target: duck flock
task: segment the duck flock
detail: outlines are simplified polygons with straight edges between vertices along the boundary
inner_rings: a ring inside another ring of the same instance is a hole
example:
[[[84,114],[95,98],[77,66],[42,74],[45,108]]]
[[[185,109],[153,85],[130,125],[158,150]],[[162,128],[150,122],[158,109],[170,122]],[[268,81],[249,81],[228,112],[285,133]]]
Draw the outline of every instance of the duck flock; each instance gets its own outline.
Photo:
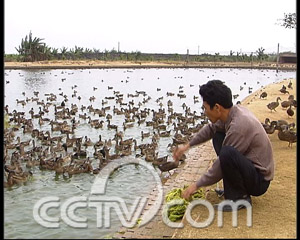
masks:
[[[106,85],[107,95],[99,97],[96,92],[103,87],[103,79],[94,84],[87,83],[84,87],[71,83],[67,75],[73,74],[62,71],[55,76],[61,79],[61,85],[69,81],[68,90],[61,86],[56,86],[59,92],[48,91],[41,93],[37,90],[30,92],[23,91],[20,96],[15,102],[19,110],[14,109],[5,103],[4,112],[10,127],[4,129],[4,172],[6,179],[4,186],[8,187],[26,182],[33,176],[32,168],[38,168],[42,171],[51,171],[55,174],[67,177],[80,173],[97,174],[109,162],[115,159],[130,156],[138,157],[151,163],[158,168],[160,172],[168,171],[178,166],[170,166],[172,151],[177,145],[189,141],[194,133],[209,122],[203,113],[198,93],[191,96],[189,89],[196,88],[196,93],[199,86],[192,84],[179,86],[176,91],[166,91],[163,95],[161,87],[155,87],[155,97],[146,91],[140,91],[136,90],[125,93],[119,90],[115,90],[116,86]],[[96,93],[88,96],[84,93],[85,88],[90,88],[90,92]],[[130,78],[128,77],[119,84],[130,84]],[[191,97],[192,105],[185,102],[187,96]],[[183,81],[181,76],[176,76],[176,81]],[[234,99],[240,97],[238,93],[233,94]],[[246,84],[245,81],[244,86],[240,86],[240,92]],[[249,86],[249,95],[253,88]],[[11,84],[7,79],[6,85]],[[141,85],[144,79],[140,78]],[[165,148],[169,151],[161,151]],[[184,161],[184,155],[180,162]],[[97,136],[96,139],[90,135]],[[10,76],[6,71],[5,75]]]
[[[285,120],[279,119],[281,120],[270,120],[270,118],[265,118],[265,122],[262,124],[265,130],[269,134],[273,134],[278,129],[278,136],[279,140],[288,142],[288,147],[292,147],[293,143],[297,142],[297,137],[296,124],[293,122],[289,123]],[[292,82],[290,81],[287,87],[284,85],[279,90],[283,95],[281,100],[281,97],[277,97],[276,100],[267,104],[267,108],[272,111],[276,111],[276,110],[281,104],[281,108],[286,111],[288,118],[292,118],[295,113],[293,109],[297,108],[297,101],[294,95],[289,94],[288,89],[293,89]],[[263,91],[260,95],[260,99],[265,99],[268,95],[266,91]],[[287,99],[283,98],[288,95]]]
[[[32,175],[32,168],[37,168],[70,177],[75,174],[86,173],[96,174],[111,160],[128,156],[140,157],[158,167],[161,172],[165,171],[162,164],[171,161],[170,157],[172,149],[177,145],[188,141],[194,133],[198,131],[208,121],[202,112],[198,114],[184,103],[181,105],[182,111],[178,112],[173,109],[173,98],[185,99],[186,97],[183,86],[178,87],[178,92],[167,92],[166,96],[161,96],[154,100],[157,105],[157,109],[145,107],[148,101],[153,98],[144,91],[135,91],[126,95],[119,91],[115,91],[113,86],[108,86],[109,95],[103,97],[100,104],[93,104],[97,96],[89,96],[89,104],[76,104],[74,100],[80,103],[82,97],[79,87],[75,84],[71,86],[72,94],[68,95],[62,91],[57,94],[47,92],[41,95],[39,91],[33,91],[33,96],[29,97],[27,92],[22,92],[23,99],[15,99],[17,106],[27,107],[28,111],[18,111],[14,109],[10,109],[9,105],[5,105],[4,111],[10,126],[4,131],[4,172],[6,177],[5,188],[28,181]],[[161,145],[171,152],[161,156],[159,149]],[[134,129],[135,137],[126,137],[131,129]],[[98,139],[93,141],[90,136],[91,132],[98,135]],[[193,100],[195,104],[199,101],[199,96],[194,96]],[[168,98],[166,106],[161,100]],[[96,91],[100,86],[90,86]],[[64,77],[60,79],[63,83],[68,78]],[[104,130],[110,134],[103,134]],[[85,131],[81,130],[84,124]],[[157,88],[157,93],[162,89]]]

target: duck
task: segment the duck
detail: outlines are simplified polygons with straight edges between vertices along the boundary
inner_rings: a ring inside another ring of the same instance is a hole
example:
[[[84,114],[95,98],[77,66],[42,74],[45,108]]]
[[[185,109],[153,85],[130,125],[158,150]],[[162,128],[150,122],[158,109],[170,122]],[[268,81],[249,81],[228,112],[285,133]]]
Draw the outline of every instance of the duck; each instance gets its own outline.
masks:
[[[170,171],[171,170],[172,170],[178,167],[179,165],[179,161],[170,161],[168,162],[163,163],[159,165],[158,166],[158,167],[161,172],[165,172],[167,171],[171,176]]]
[[[93,172],[93,168],[90,161],[89,156],[88,158],[84,160],[82,164],[73,166],[74,167],[68,168],[67,172],[68,171],[69,176],[76,174],[83,173],[89,173]]]
[[[153,160],[152,165],[157,166],[162,164],[166,162],[167,162],[169,156],[167,154],[166,156],[160,157],[156,159]]]
[[[101,150],[98,150],[96,145],[93,146],[94,150],[93,156],[96,158],[100,157],[99,156],[100,154],[102,158],[103,156]]]
[[[28,134],[26,133],[31,134],[32,133],[33,127],[24,125],[20,128],[23,128],[23,134]]]
[[[277,124],[277,122],[275,121],[270,122],[270,119],[268,118],[266,118],[264,125],[262,122],[262,125],[264,128],[267,134],[273,134],[275,132]],[[271,124],[268,124],[269,123]]]
[[[15,173],[22,173],[23,171],[23,169],[22,169],[20,161],[13,161],[12,159],[11,163],[12,161],[11,165],[4,165],[4,168],[5,172],[9,172],[8,173],[12,171]]]
[[[110,139],[106,140],[105,139],[104,145],[110,148],[111,146],[112,148],[112,140]]]
[[[74,157],[72,158],[79,159],[77,158],[82,158],[87,156],[87,152],[77,148],[78,147],[74,147],[74,149],[72,149],[76,152],[72,155]]]
[[[72,147],[74,143],[77,143],[75,142],[80,139],[76,138],[73,138],[75,137],[71,138],[69,137],[69,133],[66,133],[67,138],[66,139],[66,143],[67,147]]]
[[[289,101],[293,101],[295,99],[294,95],[289,95],[288,99]]]
[[[282,101],[281,104],[282,108],[286,109],[287,108],[291,105],[291,102],[289,101]]]
[[[44,124],[44,121],[40,115],[39,120],[39,124],[40,126]]]
[[[285,141],[289,142],[288,147],[291,147],[292,149],[292,144],[296,142],[297,142],[297,133],[291,130],[289,130],[288,125],[282,125],[280,128],[279,132],[278,130],[278,136],[279,140],[284,141]]]
[[[275,126],[276,130],[280,130],[282,125],[288,125],[288,122],[286,120],[280,119],[276,121],[275,120],[276,123],[275,125],[276,127]],[[273,122],[272,120],[271,124]]]
[[[158,156],[158,152],[156,153],[152,152],[154,151],[148,151],[150,152],[146,151],[145,156],[145,161],[149,162],[153,162],[157,157]]]
[[[104,121],[102,120],[92,125],[92,127],[94,127],[96,129],[103,128]]]
[[[61,131],[61,126],[58,126],[54,127],[54,124],[56,124],[52,121],[50,121],[51,129],[52,132],[57,131]]]
[[[56,165],[57,165],[56,161],[58,160],[58,157],[53,157],[47,160],[46,161],[43,157],[41,158],[40,159],[40,164],[39,166],[41,170],[55,170]]]
[[[284,94],[287,94],[285,93],[289,94],[289,90],[288,92],[285,88],[281,88],[279,91]]]
[[[110,148],[109,149],[106,145],[103,149],[105,153],[104,155],[106,156],[104,156],[106,161],[111,160],[113,160],[121,157],[120,156],[119,154],[115,154],[111,155],[109,154]]]
[[[159,137],[170,137],[170,134],[171,130],[162,132],[159,131],[159,128],[158,131]]]
[[[176,134],[178,135],[174,135],[176,136],[172,138],[173,142],[173,145],[185,144],[188,140],[187,137],[184,137],[180,134]]]
[[[66,173],[67,167],[68,166],[63,166],[62,162],[60,161],[59,160],[56,166],[55,165],[55,169],[54,169],[56,174],[63,174],[64,176],[65,171]]]
[[[292,107],[292,104],[290,104],[290,105],[286,112],[287,112],[288,116],[288,117],[292,117],[294,114],[294,112],[291,107]]]
[[[115,129],[117,132],[118,126],[116,125],[110,124],[110,120],[109,119],[107,120],[108,124],[107,127],[110,129]]]
[[[99,124],[99,119],[95,119],[93,120],[92,121],[91,116],[89,116],[87,117],[89,121],[87,122],[92,126],[93,126],[97,124],[98,122]]]
[[[134,126],[134,123],[125,123],[124,121],[123,126],[124,131],[128,128],[130,128]]]
[[[267,91],[266,93],[265,91],[260,94],[260,99],[263,99],[267,97]]]
[[[83,144],[83,146],[88,147],[89,146],[93,146],[94,145],[90,138],[89,139],[86,135],[85,138],[85,140]]]
[[[13,176],[14,173],[13,172],[9,172],[7,176],[7,181],[4,181],[4,188],[9,188],[13,186],[14,185]]]
[[[133,138],[128,138],[130,139],[123,140],[123,137],[120,138],[120,143],[118,144],[123,145],[132,145],[133,141]]]
[[[146,145],[148,144],[143,144],[137,145],[137,142],[135,138],[133,141],[134,145],[134,149],[135,151],[139,149],[142,151],[142,149],[146,148]]]
[[[123,157],[131,155],[132,151],[131,152],[131,147],[127,147],[129,148],[126,148],[122,150],[121,149],[120,156],[121,157]]]
[[[139,119],[138,120],[137,122],[139,126],[146,121],[146,118],[142,118],[139,116],[135,116]]]
[[[270,109],[272,113],[272,110],[277,111],[276,110],[276,109],[279,105],[279,99],[281,102],[281,98],[279,97],[277,97],[276,102],[271,102],[268,104],[267,105],[268,109]]]
[[[104,143],[101,139],[101,137],[102,139],[101,134],[99,134],[99,139],[94,145],[94,146],[99,147],[104,145]]]
[[[264,124],[265,125],[269,125],[270,121],[271,122],[269,118],[265,118],[265,122],[264,123],[260,123],[263,125],[264,128]]]
[[[150,136],[150,132],[143,133],[145,132],[141,131],[141,134],[142,140],[145,138]]]
[[[14,172],[10,172],[8,175],[8,179],[6,184],[3,184],[7,187],[9,187],[15,184],[19,185],[20,184],[27,182],[33,174],[31,171],[25,172],[21,172],[23,173],[18,174]]]
[[[53,146],[54,142],[55,141],[51,140],[50,151],[51,153],[56,152],[60,152],[66,150],[64,146],[62,145],[60,139],[57,143],[56,146]]]
[[[27,167],[25,168],[31,168],[35,166],[39,166],[40,162],[40,161],[32,158],[27,161],[25,166]]]
[[[5,141],[4,140],[5,144],[5,147],[8,149],[14,149],[19,145],[17,144],[9,143]]]

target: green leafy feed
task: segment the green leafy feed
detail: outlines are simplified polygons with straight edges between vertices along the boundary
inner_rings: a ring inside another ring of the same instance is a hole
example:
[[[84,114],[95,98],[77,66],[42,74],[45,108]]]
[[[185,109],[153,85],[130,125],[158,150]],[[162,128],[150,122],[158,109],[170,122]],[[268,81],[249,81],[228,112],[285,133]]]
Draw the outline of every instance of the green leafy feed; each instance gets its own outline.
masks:
[[[187,207],[189,203],[190,202],[196,199],[203,199],[205,198],[205,194],[203,188],[199,188],[194,194],[192,194],[188,201],[181,197],[181,193],[189,186],[184,186],[183,188],[179,188],[173,189],[166,194],[165,199],[165,200],[167,203],[175,199],[183,200],[184,202],[182,203],[184,204],[171,206],[168,210],[168,217],[170,221],[174,222],[182,218],[183,217]]]

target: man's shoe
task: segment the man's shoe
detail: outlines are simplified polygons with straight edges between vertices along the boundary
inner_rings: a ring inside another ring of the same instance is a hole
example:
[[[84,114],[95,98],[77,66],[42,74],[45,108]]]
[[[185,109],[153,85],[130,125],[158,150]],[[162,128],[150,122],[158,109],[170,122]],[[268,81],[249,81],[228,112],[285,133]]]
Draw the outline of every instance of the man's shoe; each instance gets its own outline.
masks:
[[[250,206],[252,206],[251,196],[250,198],[250,196],[246,196],[248,197],[240,199],[234,201],[232,200],[225,200],[218,204],[215,204],[214,207],[219,211],[227,212],[231,212],[233,211],[242,209],[248,207],[250,203]]]
[[[223,196],[224,194],[224,190],[222,189],[215,189],[215,191],[217,194],[219,198]]]

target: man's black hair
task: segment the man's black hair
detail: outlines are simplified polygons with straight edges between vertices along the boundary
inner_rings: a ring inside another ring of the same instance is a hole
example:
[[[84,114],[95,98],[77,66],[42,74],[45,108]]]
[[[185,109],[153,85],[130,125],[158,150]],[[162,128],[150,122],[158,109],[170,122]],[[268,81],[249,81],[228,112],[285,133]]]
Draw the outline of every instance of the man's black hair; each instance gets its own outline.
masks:
[[[231,89],[224,84],[221,80],[212,80],[207,82],[207,83],[200,86],[199,92],[203,100],[209,104],[211,109],[215,106],[216,102],[217,103],[227,109],[232,107],[233,106],[232,99],[232,94]]]

